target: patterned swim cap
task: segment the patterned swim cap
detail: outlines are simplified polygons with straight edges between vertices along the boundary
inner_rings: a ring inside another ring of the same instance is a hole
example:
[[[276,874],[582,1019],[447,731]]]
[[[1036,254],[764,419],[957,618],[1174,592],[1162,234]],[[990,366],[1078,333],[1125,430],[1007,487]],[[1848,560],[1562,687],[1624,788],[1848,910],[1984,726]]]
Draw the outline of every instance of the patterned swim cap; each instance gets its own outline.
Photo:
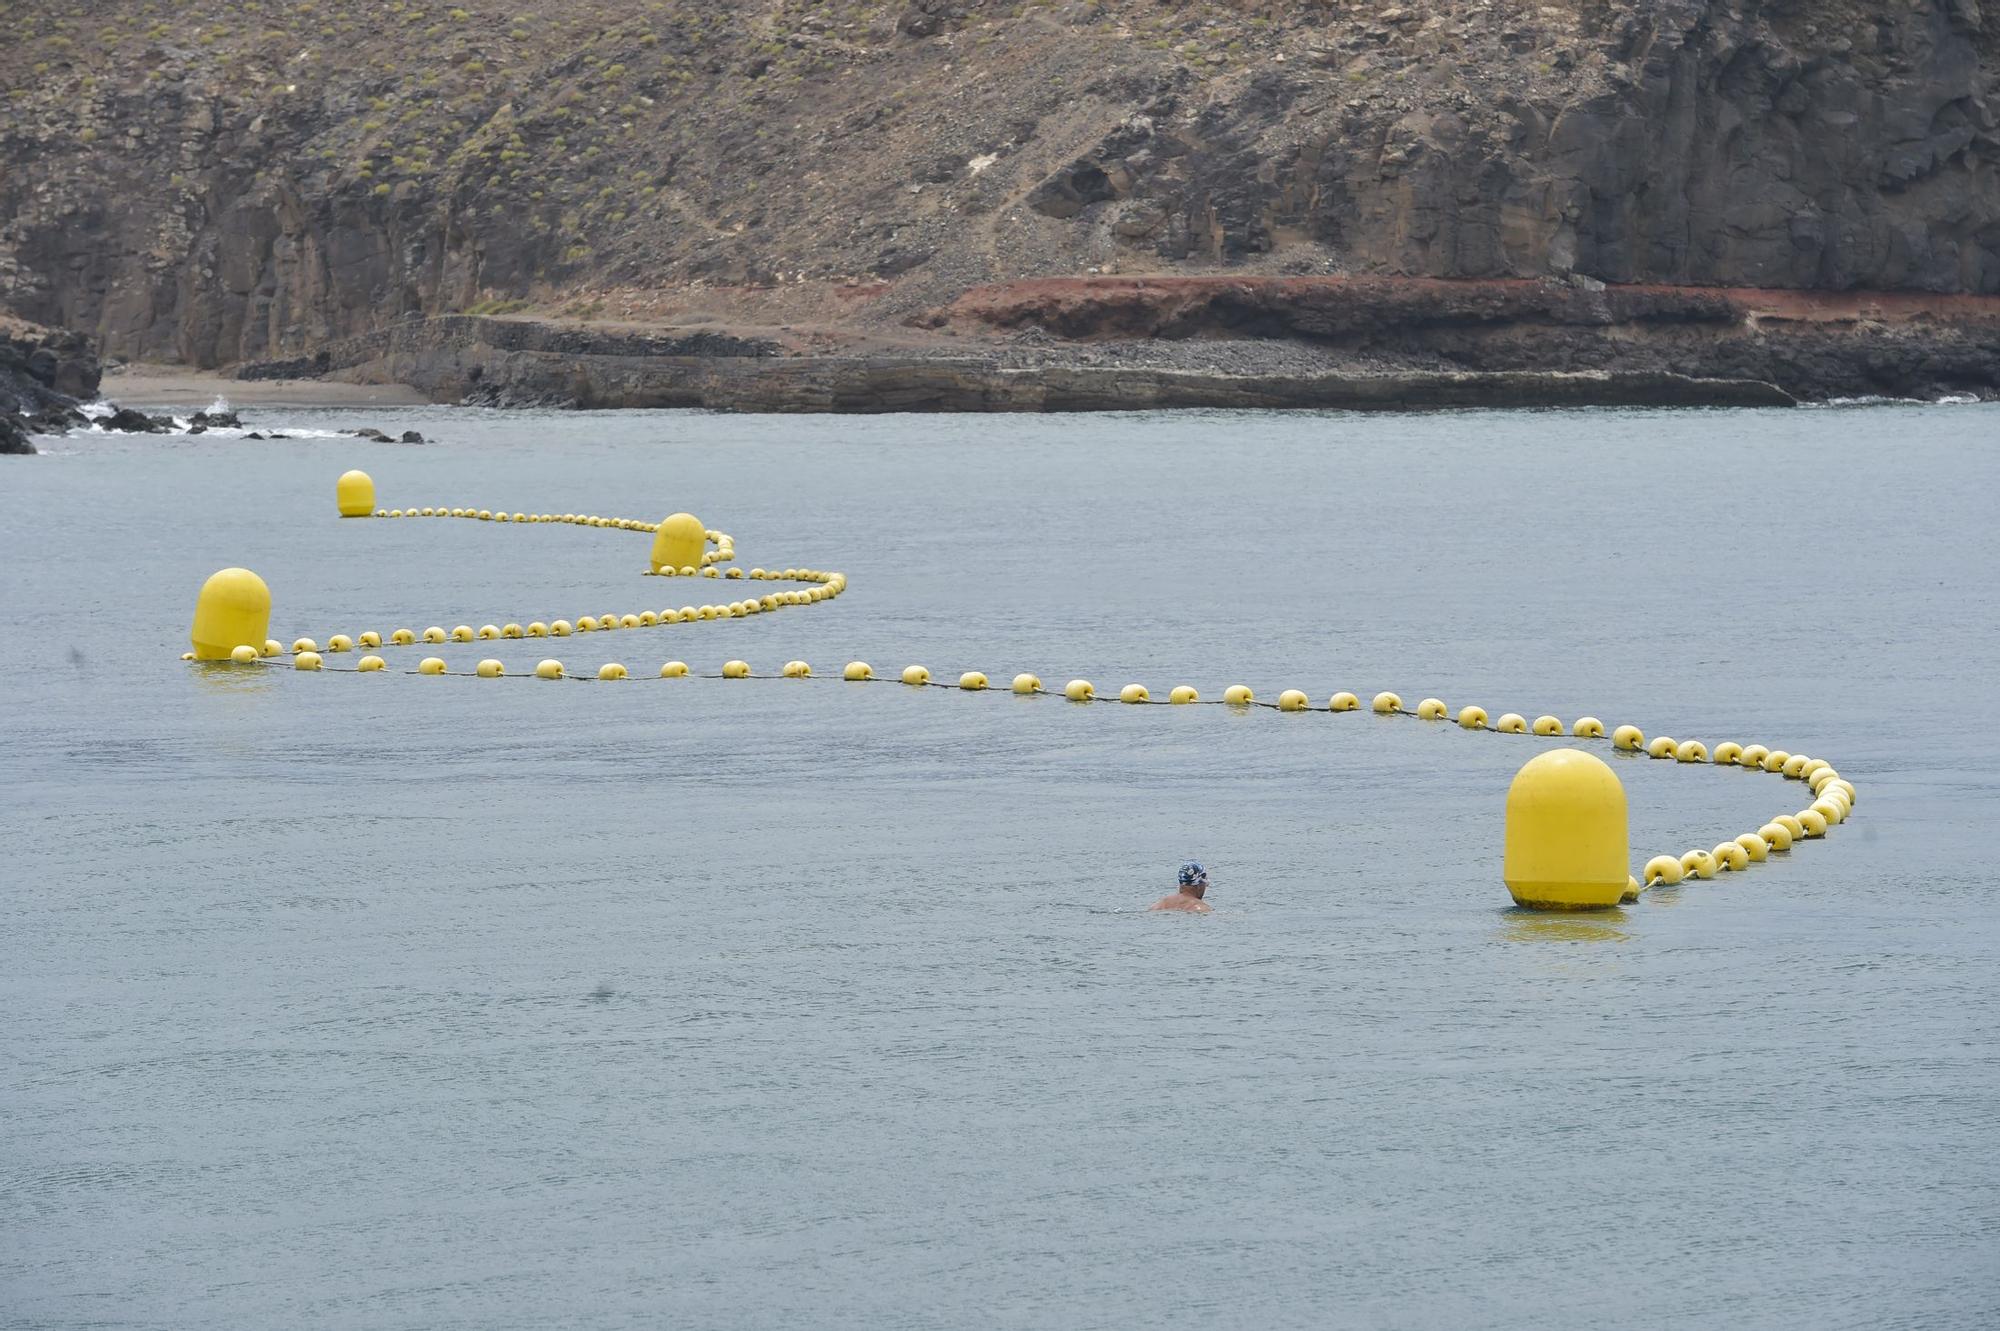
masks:
[[[1179,867],[1178,882],[1181,887],[1207,886],[1207,873],[1200,863],[1193,861],[1186,861]]]

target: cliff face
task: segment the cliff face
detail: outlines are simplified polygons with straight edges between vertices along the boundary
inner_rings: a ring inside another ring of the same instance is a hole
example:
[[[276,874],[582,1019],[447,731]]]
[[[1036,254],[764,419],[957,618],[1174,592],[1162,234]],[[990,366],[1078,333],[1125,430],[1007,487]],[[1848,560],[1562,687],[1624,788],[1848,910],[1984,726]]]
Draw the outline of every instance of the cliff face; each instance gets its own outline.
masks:
[[[1488,278],[1576,274],[1612,282],[2000,293],[2000,145],[1992,87],[2000,41],[1974,0],[1570,0],[1562,6],[1468,0],[1422,5],[897,2],[431,4],[428,0],[323,0],[315,4],[62,0],[8,19],[18,39],[0,50],[0,307],[96,335],[106,354],[209,365],[300,356],[399,319],[525,301],[546,312],[690,324],[741,318],[893,326],[983,283],[1065,274],[1389,274]]]

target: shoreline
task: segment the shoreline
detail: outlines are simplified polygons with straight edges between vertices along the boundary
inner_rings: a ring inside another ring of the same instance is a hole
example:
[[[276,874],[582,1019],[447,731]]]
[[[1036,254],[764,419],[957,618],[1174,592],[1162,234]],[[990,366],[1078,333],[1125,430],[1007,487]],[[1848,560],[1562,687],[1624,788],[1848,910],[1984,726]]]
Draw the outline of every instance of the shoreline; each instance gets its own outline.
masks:
[[[217,371],[156,364],[133,364],[104,371],[98,392],[103,399],[134,407],[206,407],[221,397],[233,408],[276,406],[307,408],[387,407],[433,405],[433,399],[407,384],[363,384],[327,379],[244,380]]]

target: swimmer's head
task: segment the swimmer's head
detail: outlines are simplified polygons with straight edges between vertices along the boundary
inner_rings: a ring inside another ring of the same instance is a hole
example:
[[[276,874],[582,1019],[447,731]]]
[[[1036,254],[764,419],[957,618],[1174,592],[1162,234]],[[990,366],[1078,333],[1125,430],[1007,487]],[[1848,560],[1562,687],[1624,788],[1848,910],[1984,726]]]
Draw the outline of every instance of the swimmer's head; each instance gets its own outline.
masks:
[[[1205,889],[1208,885],[1208,876],[1203,866],[1196,861],[1186,861],[1181,865],[1178,874],[1178,884],[1182,889],[1195,888]]]

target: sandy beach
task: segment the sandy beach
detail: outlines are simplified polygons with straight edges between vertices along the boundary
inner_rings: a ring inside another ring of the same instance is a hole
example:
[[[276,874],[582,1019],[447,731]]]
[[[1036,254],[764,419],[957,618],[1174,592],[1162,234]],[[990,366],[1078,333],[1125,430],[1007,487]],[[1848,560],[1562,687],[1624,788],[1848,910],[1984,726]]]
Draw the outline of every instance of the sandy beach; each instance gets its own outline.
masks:
[[[427,405],[430,400],[418,390],[402,385],[366,385],[315,379],[273,380],[242,380],[172,365],[133,364],[104,371],[101,388],[102,398],[134,407],[205,407],[221,398],[234,407],[253,406],[335,407]]]

